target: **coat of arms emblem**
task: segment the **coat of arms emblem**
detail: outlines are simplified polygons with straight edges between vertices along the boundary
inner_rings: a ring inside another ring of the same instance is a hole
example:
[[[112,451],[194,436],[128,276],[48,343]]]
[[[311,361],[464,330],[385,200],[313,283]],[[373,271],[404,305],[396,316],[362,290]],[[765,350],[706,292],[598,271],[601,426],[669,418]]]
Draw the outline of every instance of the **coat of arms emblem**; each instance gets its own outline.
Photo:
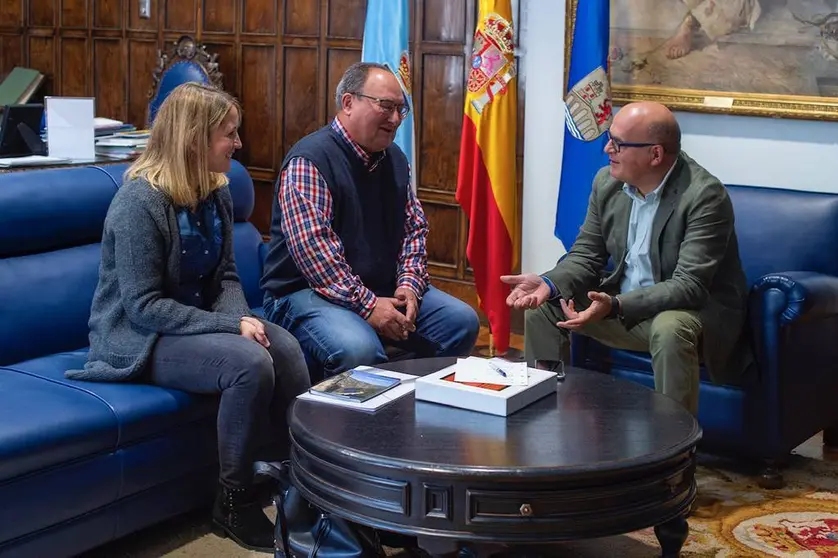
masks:
[[[407,51],[403,51],[401,54],[397,74],[401,81],[407,95],[411,95],[412,81],[410,67],[410,59]]]
[[[477,95],[471,102],[479,114],[483,109],[496,95],[505,93],[507,85],[516,75],[516,67],[514,59],[514,39],[511,25],[507,20],[495,13],[490,13],[484,19],[482,29],[478,28],[475,34],[472,60],[468,78],[468,92]]]
[[[584,141],[591,141],[602,135],[610,126],[613,115],[609,81],[605,70],[601,65],[591,72],[572,87],[565,98],[566,125],[570,133],[577,139]]]

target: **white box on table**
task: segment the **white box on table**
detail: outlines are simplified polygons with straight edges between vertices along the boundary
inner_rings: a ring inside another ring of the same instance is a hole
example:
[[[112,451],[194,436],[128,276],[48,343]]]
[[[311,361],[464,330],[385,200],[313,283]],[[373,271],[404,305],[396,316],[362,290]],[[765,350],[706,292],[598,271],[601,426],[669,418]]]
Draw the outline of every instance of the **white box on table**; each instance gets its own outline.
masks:
[[[455,373],[455,364],[434,373],[416,379],[414,394],[416,401],[426,401],[501,416],[507,416],[544,397],[556,392],[558,382],[556,373],[527,367],[528,385],[517,385],[505,386],[489,384],[501,389],[491,389],[452,381]]]

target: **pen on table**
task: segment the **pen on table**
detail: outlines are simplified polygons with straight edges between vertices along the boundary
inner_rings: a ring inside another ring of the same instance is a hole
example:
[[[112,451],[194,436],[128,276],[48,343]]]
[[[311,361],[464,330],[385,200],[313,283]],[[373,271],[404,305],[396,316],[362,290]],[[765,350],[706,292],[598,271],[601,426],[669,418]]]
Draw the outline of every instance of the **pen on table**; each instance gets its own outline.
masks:
[[[499,367],[496,365],[492,363],[488,363],[489,366],[503,377],[507,377],[507,373]]]

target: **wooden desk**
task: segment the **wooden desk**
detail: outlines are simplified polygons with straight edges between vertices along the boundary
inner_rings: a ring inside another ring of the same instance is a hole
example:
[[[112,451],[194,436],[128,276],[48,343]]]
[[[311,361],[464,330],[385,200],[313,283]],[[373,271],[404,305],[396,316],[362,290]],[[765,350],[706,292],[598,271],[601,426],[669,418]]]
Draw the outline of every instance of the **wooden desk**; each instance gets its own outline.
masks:
[[[13,167],[0,167],[0,173],[27,171],[38,170],[64,168],[81,167],[95,165],[99,166],[106,165],[129,163],[136,159],[136,156],[132,156],[121,159],[115,159],[111,157],[101,156],[96,156],[95,158],[83,160],[73,160],[61,163],[54,163],[46,165],[36,165]]]

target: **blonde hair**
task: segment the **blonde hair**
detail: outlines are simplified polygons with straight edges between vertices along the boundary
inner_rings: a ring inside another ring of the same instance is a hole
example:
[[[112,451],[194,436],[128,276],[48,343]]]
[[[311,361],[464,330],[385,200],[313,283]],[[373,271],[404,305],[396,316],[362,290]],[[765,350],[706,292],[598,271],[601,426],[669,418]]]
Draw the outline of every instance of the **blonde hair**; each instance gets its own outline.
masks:
[[[146,149],[125,173],[125,179],[144,178],[156,189],[166,194],[176,206],[194,208],[198,202],[205,199],[214,191],[228,183],[227,175],[209,171],[207,157],[212,135],[226,117],[231,109],[235,107],[241,120],[241,107],[237,100],[229,94],[215,87],[196,82],[188,82],[178,86],[166,97],[159,110],[150,131],[150,136]]]

